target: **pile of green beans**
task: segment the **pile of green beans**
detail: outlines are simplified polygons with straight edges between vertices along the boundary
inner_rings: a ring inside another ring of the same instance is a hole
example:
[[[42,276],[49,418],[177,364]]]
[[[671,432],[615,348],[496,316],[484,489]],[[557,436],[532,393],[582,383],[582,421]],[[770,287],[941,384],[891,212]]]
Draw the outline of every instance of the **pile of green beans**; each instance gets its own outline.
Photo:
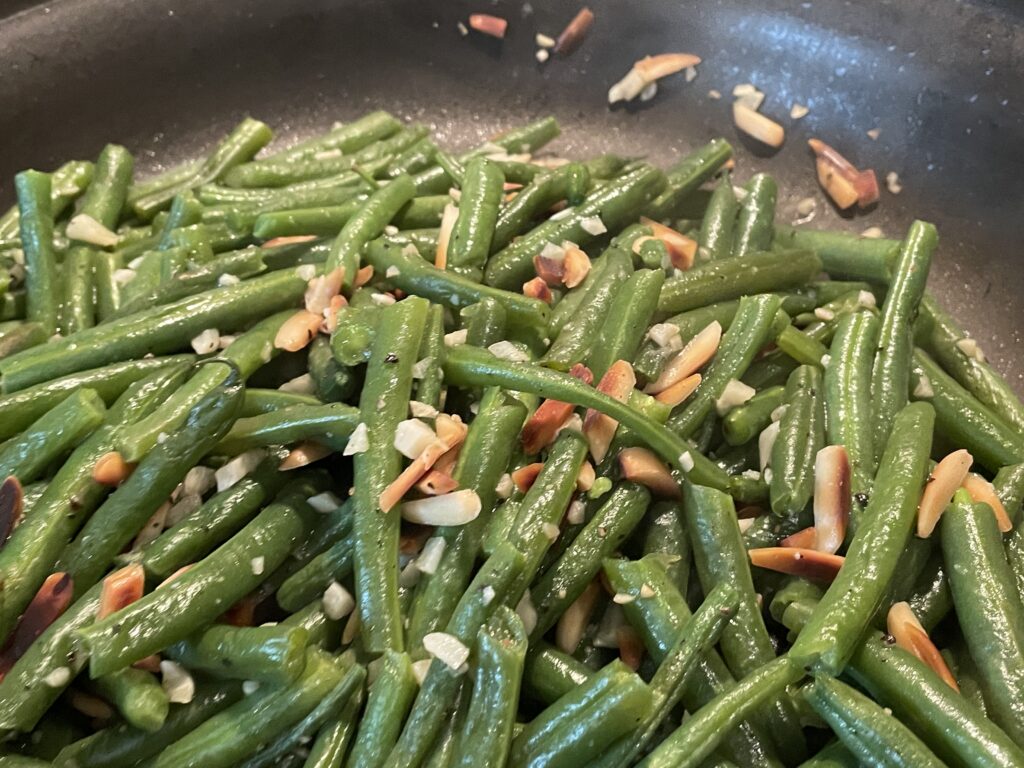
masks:
[[[901,242],[776,225],[777,182],[766,173],[739,180],[724,138],[696,148],[666,169],[615,155],[575,161],[541,155],[561,130],[552,117],[512,129],[460,154],[447,153],[425,129],[378,110],[286,148],[271,147],[271,128],[248,117],[202,158],[140,180],[130,151],[111,143],[94,159],[16,175],[17,204],[0,217],[0,734],[0,766],[211,768],[523,768],[733,766],[1024,766],[1024,404],[926,287],[939,236],[929,223],[914,221]],[[913,534],[933,464],[957,448],[971,452],[974,475],[953,493],[930,539]],[[907,605],[927,634],[912,647],[881,633],[893,604]],[[843,446],[849,467],[828,478],[826,460]],[[693,266],[679,270],[683,247],[692,247]]]

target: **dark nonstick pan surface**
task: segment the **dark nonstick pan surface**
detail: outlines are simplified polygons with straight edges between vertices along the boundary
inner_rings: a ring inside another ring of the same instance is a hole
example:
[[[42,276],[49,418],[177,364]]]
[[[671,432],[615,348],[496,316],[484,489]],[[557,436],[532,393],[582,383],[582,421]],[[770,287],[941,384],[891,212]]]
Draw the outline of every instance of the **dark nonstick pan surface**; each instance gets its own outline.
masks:
[[[1024,371],[1019,318],[1024,299],[1024,12],[1013,3],[806,0],[672,2],[591,0],[598,21],[582,47],[570,57],[539,64],[534,59],[536,31],[556,35],[578,8],[577,2],[374,0],[149,0],[145,1],[71,0],[39,4],[0,1],[0,89],[0,198],[10,203],[12,174],[25,167],[49,168],[71,157],[93,158],[106,141],[122,142],[136,153],[139,170],[149,172],[202,151],[246,113],[269,122],[285,142],[378,107],[431,125],[454,147],[470,145],[502,128],[551,112],[566,129],[554,149],[567,154],[612,151],[666,161],[718,134],[738,146],[738,180],[765,169],[780,179],[780,220],[792,220],[796,201],[811,194],[819,200],[814,226],[862,231],[872,225],[897,238],[915,216],[937,223],[943,240],[931,284],[1020,390]],[[820,194],[805,139],[823,137],[862,167],[898,172],[905,190],[897,197],[884,191],[880,205],[870,214],[841,218]],[[680,75],[664,82],[656,99],[635,108],[609,110],[605,93],[637,57],[667,51],[688,51],[704,57],[696,81],[686,84]],[[762,110],[787,126],[787,145],[769,157],[745,141],[731,124],[731,87],[751,81],[768,95]],[[504,16],[511,22],[504,42],[457,32],[456,22],[479,10]],[[810,106],[810,115],[796,123],[787,116],[793,101]],[[866,135],[873,127],[881,131],[876,142]]]

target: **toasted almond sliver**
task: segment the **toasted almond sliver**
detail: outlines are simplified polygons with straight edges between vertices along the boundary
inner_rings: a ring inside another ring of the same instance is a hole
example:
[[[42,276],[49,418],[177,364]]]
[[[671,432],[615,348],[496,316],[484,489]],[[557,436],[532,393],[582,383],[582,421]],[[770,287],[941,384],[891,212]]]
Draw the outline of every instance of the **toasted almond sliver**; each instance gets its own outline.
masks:
[[[436,496],[450,493],[458,488],[458,483],[448,474],[432,469],[417,482],[416,489],[425,496]]]
[[[666,364],[658,378],[644,388],[645,393],[658,394],[672,385],[690,376],[704,366],[716,354],[722,335],[722,325],[717,321],[713,321],[692,338],[681,351]]]
[[[477,13],[469,15],[469,27],[483,34],[499,39],[504,39],[508,25],[508,21],[504,18],[488,14]]]
[[[447,494],[406,502],[401,507],[401,515],[407,521],[424,525],[444,526],[451,525],[460,525],[470,522],[479,515],[481,508],[480,497],[470,488]]]
[[[817,550],[782,547],[750,549],[749,555],[752,565],[774,571],[821,581],[832,581],[843,565],[844,558],[837,555],[815,551]]]
[[[575,406],[571,404],[555,400],[545,400],[530,417],[524,425],[520,437],[524,452],[529,456],[537,453],[552,442],[557,434],[559,429],[572,414]]]
[[[567,608],[558,621],[556,628],[556,646],[565,653],[571,654],[575,652],[590,620],[598,601],[602,594],[602,590],[598,580],[594,580],[589,583],[577,599]]]
[[[813,511],[817,536],[815,542],[809,545],[818,551],[834,554],[843,543],[850,514],[850,468],[847,452],[844,446],[836,445],[823,448],[816,454]]]
[[[660,402],[668,405],[673,408],[683,402],[696,391],[702,380],[702,376],[698,373],[694,373],[664,389],[655,395],[655,399]]]
[[[807,141],[816,156],[816,165],[819,181],[839,207],[843,209],[849,208],[855,202],[861,207],[865,207],[877,201],[880,195],[876,176],[873,170],[860,171],[836,150],[818,139],[812,138]]]
[[[737,128],[763,144],[775,148],[781,147],[785,139],[785,130],[781,125],[762,114],[752,109],[744,103],[738,101],[733,104],[733,117]]]
[[[450,238],[454,227],[458,217],[458,208],[454,205],[449,203],[444,207],[440,225],[437,244],[435,254],[434,266],[439,269],[445,269],[447,264],[447,257]]]
[[[322,444],[312,441],[306,441],[295,446],[284,459],[278,467],[279,471],[286,471],[306,466],[333,453],[333,449]]]
[[[594,21],[594,14],[586,5],[576,15],[559,35],[552,50],[558,54],[567,55],[576,49],[585,37]]]
[[[695,67],[701,63],[701,58],[693,54],[685,53],[668,53],[652,56],[647,56],[635,62],[634,68],[639,71],[644,80],[649,83],[684,70],[690,67]]]
[[[353,283],[353,287],[358,288],[370,282],[374,275],[374,267],[371,265],[366,265],[358,270]]]
[[[13,475],[6,478],[0,486],[0,548],[6,542],[23,515],[23,489],[19,480]]]
[[[955,690],[959,691],[958,684],[941,655],[907,602],[897,602],[892,605],[887,615],[887,630],[897,644],[927,665]]]
[[[463,441],[467,433],[467,427],[446,414],[440,414],[434,422],[438,437],[423,450],[381,494],[379,504],[381,510],[387,512],[404,497],[444,454]]]
[[[560,248],[556,251],[553,246],[545,247],[545,251],[533,257],[534,270],[537,276],[549,286],[557,286],[563,284],[565,277],[566,270],[564,249]],[[545,255],[545,252],[550,250],[555,255]]]
[[[548,285],[544,279],[540,277],[535,277],[523,284],[522,289],[523,295],[531,298],[538,299],[546,303],[551,303],[554,297]]]
[[[623,624],[616,628],[616,636],[620,659],[624,664],[634,671],[638,670],[643,659],[645,650],[643,642],[637,631],[628,624]]]
[[[842,210],[850,209],[857,201],[857,192],[852,182],[842,176],[826,161],[819,158],[816,162],[817,177],[821,186],[837,206]]]
[[[654,495],[664,498],[679,498],[681,494],[678,485],[668,469],[656,455],[646,449],[637,447],[623,449],[617,456],[620,472],[623,478],[647,487]]]
[[[140,599],[143,595],[145,586],[145,572],[141,564],[136,563],[124,567],[105,577],[102,584],[99,604],[96,615],[97,620],[102,619]]]
[[[73,595],[73,580],[67,573],[57,572],[47,577],[23,613],[6,645],[0,653],[0,678],[13,667],[15,662],[23,655],[37,638],[63,613],[71,602]]]
[[[111,487],[119,485],[131,475],[137,465],[125,461],[120,453],[116,451],[111,451],[101,456],[94,466],[92,476],[95,482]]]
[[[323,315],[303,309],[298,311],[284,322],[275,336],[274,344],[275,348],[293,352],[303,349],[318,335]]]
[[[591,454],[598,463],[604,459],[619,423],[613,418],[594,409],[588,409],[584,418],[583,432],[588,441]],[[636,377],[631,364],[623,360],[618,360],[610,366],[597,386],[597,390],[621,402],[626,402],[636,383]]]
[[[518,490],[522,493],[526,493],[534,483],[543,468],[543,463],[536,462],[520,467],[511,473],[512,480]]]
[[[697,241],[692,239],[665,225],[645,217],[641,217],[640,222],[651,229],[652,236],[663,243],[668,251],[669,258],[674,268],[685,271],[692,267],[696,256],[698,245]]]
[[[955,492],[964,483],[974,459],[966,449],[960,449],[949,454],[940,461],[932,472],[926,485],[919,505],[917,517],[917,537],[926,538],[932,534],[942,514],[951,501]]]
[[[970,495],[975,502],[986,503],[992,510],[995,515],[1000,532],[1006,533],[1013,529],[1013,524],[1008,515],[992,484],[977,474],[968,473],[961,485]]]
[[[340,293],[344,277],[344,267],[338,267],[329,273],[317,276],[310,280],[304,298],[305,309],[320,316],[330,307],[332,299]]]
[[[261,244],[261,248],[270,248],[287,245],[309,242],[317,239],[317,235],[296,235],[292,236],[287,236],[275,237]]]
[[[563,283],[569,289],[579,286],[591,271],[591,261],[585,252],[577,246],[571,243],[563,243],[565,251]]]
[[[783,538],[780,542],[780,546],[789,548],[808,549],[814,549],[818,535],[815,527],[811,526],[803,529],[787,537]]]
[[[596,473],[592,464],[588,461],[584,461],[580,469],[577,477],[576,486],[577,491],[584,492],[589,491],[592,487],[596,479]]]

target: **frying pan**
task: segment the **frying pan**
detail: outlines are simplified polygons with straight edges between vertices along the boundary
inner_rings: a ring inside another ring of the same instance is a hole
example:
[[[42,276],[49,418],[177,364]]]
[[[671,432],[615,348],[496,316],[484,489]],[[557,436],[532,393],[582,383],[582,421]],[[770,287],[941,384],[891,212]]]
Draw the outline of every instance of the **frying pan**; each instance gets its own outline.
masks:
[[[550,112],[561,120],[565,132],[554,148],[568,155],[611,151],[665,162],[719,134],[737,146],[738,180],[765,169],[779,178],[781,221],[794,219],[796,202],[810,195],[819,201],[813,226],[860,231],[873,226],[898,239],[914,217],[935,221],[943,239],[930,284],[1020,390],[1024,369],[1017,312],[1024,308],[1024,270],[1019,263],[1024,195],[1024,11],[1011,0],[988,2],[793,0],[670,2],[658,0],[590,0],[598,20],[576,53],[541,64],[534,59],[536,31],[556,35],[578,9],[578,3],[517,0],[247,0],[243,2],[62,0],[47,4],[0,0],[0,120],[0,199],[11,202],[11,176],[22,167],[50,168],[69,158],[92,158],[108,140],[123,143],[136,153],[139,172],[150,172],[203,151],[246,113],[270,122],[285,142],[378,107],[430,125],[454,148],[467,147],[503,128]],[[898,173],[904,190],[897,197],[885,191],[875,211],[843,217],[831,207],[817,187],[805,139],[813,135],[827,140],[860,166]],[[696,81],[670,78],[651,102],[609,110],[605,92],[640,56],[669,51],[688,51],[704,57]],[[752,82],[768,95],[762,110],[787,126],[787,144],[770,155],[738,135],[731,121],[730,94],[734,84]],[[506,40],[461,35],[455,25],[473,11],[502,15],[511,22]],[[787,116],[793,101],[811,108],[800,122]]]

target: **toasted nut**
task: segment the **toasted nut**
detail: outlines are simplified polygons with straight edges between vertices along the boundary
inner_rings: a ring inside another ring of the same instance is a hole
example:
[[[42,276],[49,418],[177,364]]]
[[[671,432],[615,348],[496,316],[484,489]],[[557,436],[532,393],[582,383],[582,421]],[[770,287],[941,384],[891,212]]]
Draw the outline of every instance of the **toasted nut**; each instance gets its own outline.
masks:
[[[349,304],[343,295],[336,295],[331,298],[328,307],[324,312],[324,318],[320,330],[327,334],[332,334],[337,329],[340,310]]]
[[[0,486],[0,548],[6,542],[23,515],[23,489],[19,480],[13,475],[6,478]]]
[[[696,391],[702,380],[702,376],[698,373],[695,373],[671,385],[655,395],[655,399],[660,402],[669,405],[673,408],[683,402]]]
[[[371,264],[361,268],[357,272],[353,284],[356,289],[370,282],[374,275],[374,268]]]
[[[571,654],[575,652],[585,631],[598,600],[602,594],[602,590],[598,581],[594,580],[589,583],[582,593],[563,613],[556,626],[556,646],[565,653]]]
[[[119,485],[131,475],[137,465],[125,461],[119,452],[111,451],[100,457],[94,466],[92,476],[94,481],[100,484],[113,487]]]
[[[446,494],[457,489],[459,484],[449,475],[441,472],[433,468],[425,475],[419,481],[416,485],[417,490],[424,495],[429,496],[434,496]]]
[[[690,269],[693,265],[697,251],[698,242],[665,225],[645,217],[641,217],[640,222],[651,229],[653,237],[661,242],[666,246],[671,264],[676,269],[684,271]]]
[[[752,565],[779,572],[821,581],[832,581],[843,565],[844,558],[840,556],[821,552],[811,549],[780,547],[751,549],[749,555]]]
[[[131,665],[134,668],[153,673],[158,673],[160,670],[160,663],[161,659],[158,654],[152,654],[141,659]]]
[[[317,239],[317,235],[297,235],[295,236],[288,236],[276,237],[266,241],[260,246],[263,248],[270,248],[287,245],[309,242]]]
[[[526,493],[532,487],[543,467],[543,463],[535,462],[519,468],[511,473],[511,477],[513,482],[521,493]]]
[[[564,249],[556,246],[548,246],[540,253],[533,257],[534,270],[539,278],[543,279],[548,286],[557,286],[563,284],[566,270]]]
[[[980,476],[970,472],[963,481],[962,486],[970,495],[975,502],[988,504],[995,515],[1000,532],[1006,533],[1013,529],[1013,524],[1008,515],[992,484]]]
[[[585,252],[574,244],[567,242],[562,244],[565,250],[563,283],[566,287],[571,289],[582,283],[591,270],[591,261]]]
[[[559,35],[553,48],[554,52],[563,55],[567,55],[574,51],[586,36],[594,21],[594,14],[586,5],[576,15]]]
[[[454,205],[450,203],[444,207],[440,224],[437,244],[435,254],[434,266],[439,269],[445,269],[447,264],[447,256],[451,235],[456,222],[458,218],[458,208]]]
[[[843,543],[850,514],[850,469],[847,451],[843,445],[826,446],[818,452],[815,462],[814,500],[813,504],[815,525],[813,525],[818,537],[809,546],[822,552],[835,553]]]
[[[763,144],[775,148],[781,147],[785,139],[785,132],[783,126],[751,108],[740,100],[733,104],[733,117],[737,128]]]
[[[286,471],[306,466],[333,453],[333,449],[317,442],[306,441],[295,446],[284,459],[278,467],[279,471]]]
[[[298,311],[284,322],[275,337],[274,344],[275,348],[293,352],[303,349],[316,337],[320,329],[323,315],[304,309]]]
[[[619,423],[609,416],[593,409],[588,409],[584,419],[583,432],[588,441],[591,454],[598,463],[604,459]],[[618,360],[610,366],[597,386],[597,390],[621,402],[626,402],[637,382],[632,366],[624,360]]]
[[[623,478],[647,487],[655,495],[664,498],[680,498],[681,493],[678,485],[668,469],[656,455],[646,449],[637,447],[623,449],[617,456],[620,472]]]
[[[522,293],[528,297],[538,299],[546,303],[551,303],[553,299],[553,295],[548,285],[544,279],[540,277],[535,277],[523,284]]]
[[[39,636],[66,610],[73,597],[73,580],[67,573],[57,572],[47,577],[23,613],[6,645],[0,653],[0,679],[6,674]]]
[[[966,449],[960,449],[944,457],[933,470],[923,492],[917,515],[917,535],[922,538],[928,538],[934,530],[942,513],[951,501],[955,492],[964,483],[974,459]]]
[[[137,563],[123,567],[104,578],[101,589],[99,605],[97,609],[96,618],[100,620],[140,599],[144,595],[145,583],[145,573],[142,565]]]
[[[233,605],[221,616],[220,620],[224,623],[237,627],[250,627],[255,625],[255,610],[259,601],[255,595],[246,595]]]
[[[806,549],[815,549],[818,533],[813,525],[803,529],[791,535],[784,538],[780,541],[780,546],[789,548]]]
[[[444,526],[465,524],[476,518],[481,511],[481,502],[479,497],[473,490],[465,489],[447,494],[406,502],[401,507],[401,515],[405,520],[423,525]]]
[[[483,34],[499,39],[504,39],[507,30],[508,24],[506,19],[497,16],[486,14],[478,13],[469,15],[469,27]]]
[[[304,298],[305,310],[321,316],[330,307],[332,299],[340,294],[345,272],[344,267],[339,267],[324,275],[319,275],[310,280]]]
[[[382,511],[387,512],[402,499],[445,453],[463,442],[468,430],[465,424],[446,414],[439,414],[435,421],[437,437],[420,452],[398,477],[384,489],[379,498],[379,506]]]
[[[907,602],[897,602],[892,605],[887,615],[887,630],[899,646],[915,656],[934,671],[956,691],[960,691],[958,685],[941,654],[929,637],[926,631]]]
[[[722,335],[722,325],[717,321],[713,321],[692,338],[680,352],[666,364],[658,378],[645,387],[644,391],[650,394],[658,394],[672,385],[690,376],[704,366],[716,354]]]
[[[528,455],[535,454],[554,440],[560,428],[573,413],[575,405],[555,400],[545,400],[524,424],[520,437],[524,452]],[[593,375],[586,366],[576,363],[569,373],[586,384],[592,383]]]
[[[701,57],[687,53],[667,53],[653,56],[646,56],[634,63],[634,67],[641,75],[645,81],[649,83],[684,70],[690,67],[695,67],[701,63]]]
[[[594,467],[589,461],[585,461],[581,467],[578,474],[576,484],[576,489],[581,492],[585,492],[591,489],[596,479],[596,473]]]
[[[851,208],[857,201],[858,195],[852,182],[845,178],[832,166],[826,161],[819,158],[816,163],[817,176],[820,184],[839,209],[844,210]]]
[[[618,643],[620,659],[627,666],[634,671],[638,670],[643,659],[645,649],[641,637],[633,627],[628,624],[623,624],[616,628],[616,636]]]
[[[836,150],[818,139],[812,138],[808,142],[817,159],[816,164],[819,181],[840,208],[847,209],[855,202],[862,208],[877,202],[879,195],[877,179],[873,170],[860,171]]]

